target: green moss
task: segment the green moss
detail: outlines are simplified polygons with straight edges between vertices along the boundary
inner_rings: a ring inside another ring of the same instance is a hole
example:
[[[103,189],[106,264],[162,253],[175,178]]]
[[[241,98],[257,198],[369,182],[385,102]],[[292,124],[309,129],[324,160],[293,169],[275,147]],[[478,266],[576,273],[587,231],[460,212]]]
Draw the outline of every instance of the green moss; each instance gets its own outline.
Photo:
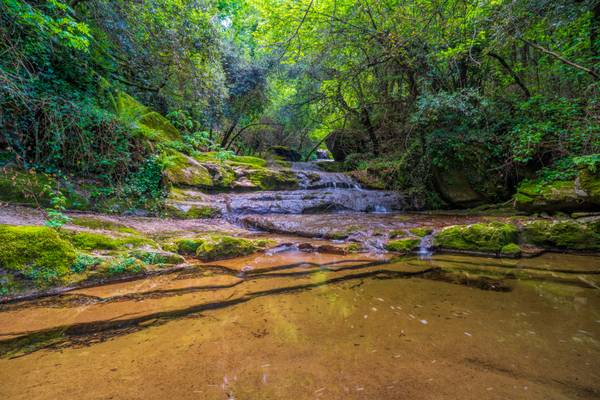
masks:
[[[522,251],[521,250],[520,246],[514,243],[510,243],[502,247],[500,251],[502,255],[516,257],[520,256]]]
[[[9,273],[0,273],[0,298],[10,296],[17,293],[21,290],[21,286],[18,281],[13,274]]]
[[[137,274],[144,271],[146,268],[145,264],[140,260],[134,257],[120,257],[104,262],[98,267],[97,272],[99,275],[114,276],[122,275]]]
[[[523,226],[522,238],[524,242],[532,244],[541,247],[580,250],[600,250],[600,234],[598,221],[593,221],[586,223],[582,223],[574,221],[550,221],[540,220],[528,223]]]
[[[121,250],[144,245],[155,245],[151,240],[137,236],[133,236],[113,237],[98,233],[78,231],[70,231],[66,230],[61,232],[62,238],[72,243],[77,249],[89,251],[94,250]]]
[[[15,272],[42,285],[62,282],[70,272],[70,268],[76,259],[76,253],[74,248],[69,242],[62,239],[55,230],[45,227],[0,225],[0,267],[6,270]]]
[[[171,150],[162,155],[162,163],[164,167],[163,173],[166,179],[173,185],[194,186],[209,188],[213,186],[213,180],[207,168],[194,159],[176,151]]]
[[[398,252],[402,252],[404,253],[409,252],[419,247],[420,242],[420,238],[406,238],[390,241],[385,245],[386,250],[391,251]]]
[[[85,227],[92,229],[105,230],[115,231],[119,232],[135,234],[139,234],[139,232],[134,229],[122,224],[116,222],[88,217],[72,217],[70,223],[70,224]]]
[[[168,265],[176,265],[184,263],[185,259],[181,256],[177,254],[164,252],[158,252],[138,250],[130,253],[131,256],[143,262],[144,264],[151,265],[163,264]]]
[[[405,230],[393,230],[389,232],[389,237],[393,239],[394,238],[400,238],[406,236],[407,234]]]
[[[168,119],[156,112],[150,112],[143,115],[138,119],[138,123],[148,129],[143,130],[147,132],[151,131],[156,133],[155,138],[162,142],[170,140],[178,140],[182,138],[179,132],[171,123]]]
[[[343,240],[347,238],[351,233],[347,231],[333,231],[326,234],[325,237],[332,240]]]
[[[252,166],[257,167],[265,167],[267,163],[268,162],[264,159],[260,158],[251,156],[235,156],[230,160],[229,160],[231,164],[244,165]]]
[[[244,256],[264,249],[269,246],[271,242],[266,240],[255,240],[215,234],[176,241],[177,253],[185,255],[192,255],[203,261],[211,261]]]
[[[504,246],[513,243],[517,243],[519,234],[518,230],[514,225],[497,222],[493,222],[486,224],[460,225],[447,227],[443,229],[435,235],[434,243],[436,247],[446,249],[488,252],[499,253]]]
[[[10,169],[0,169],[0,201],[35,205],[39,202],[43,204],[47,204],[48,200],[44,193],[44,186],[48,185],[55,187],[57,182],[51,177],[47,175],[30,172],[19,171]]]
[[[70,268],[72,272],[77,273],[82,273],[97,265],[101,263],[101,259],[96,257],[91,256],[86,254],[78,254],[75,261]]]
[[[582,189],[588,195],[589,201],[593,204],[600,205],[600,170],[593,174],[588,168],[581,168],[579,174],[579,182]]]
[[[524,181],[519,187],[516,195],[514,196],[516,208],[523,210],[532,212],[537,211],[553,211],[562,210],[567,211],[596,209],[600,204],[600,172],[583,166],[571,173],[575,176],[571,179],[560,179],[550,180],[543,178],[533,181]]]
[[[581,201],[576,189],[576,184],[574,180],[568,180],[564,181],[556,181],[552,182],[534,181],[523,182],[519,187],[516,195],[514,196],[516,208],[525,211],[550,211],[577,208]]]
[[[294,189],[298,187],[298,181],[293,172],[286,170],[272,170],[264,168],[255,168],[247,171],[247,178],[256,186],[262,190],[279,190]]]
[[[163,143],[175,140],[181,140],[181,134],[170,122],[170,121],[158,113],[153,111],[139,102],[131,96],[121,91],[117,91],[115,98],[115,112],[123,122],[130,124],[134,129],[134,133],[151,141]]]
[[[45,174],[33,172],[33,170],[27,171],[5,168],[0,169],[0,201],[45,207],[50,206],[50,199],[45,190],[46,186],[54,189],[60,187],[60,191],[66,197],[66,207],[70,209],[84,209],[89,208],[89,201],[74,191],[66,188],[62,185],[59,185],[55,177]]]
[[[433,228],[418,227],[417,228],[413,228],[409,230],[410,232],[416,236],[420,237],[424,237],[432,233],[433,232]]]
[[[347,247],[347,251],[350,253],[358,253],[362,251],[363,249],[362,245],[358,243],[350,243]]]

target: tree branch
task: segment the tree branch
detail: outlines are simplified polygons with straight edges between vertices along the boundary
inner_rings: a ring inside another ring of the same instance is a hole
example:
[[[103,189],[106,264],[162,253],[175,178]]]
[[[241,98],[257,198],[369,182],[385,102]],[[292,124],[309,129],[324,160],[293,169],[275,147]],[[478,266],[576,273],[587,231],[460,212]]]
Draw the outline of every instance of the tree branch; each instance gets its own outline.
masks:
[[[507,71],[511,76],[514,80],[517,85],[521,88],[527,99],[531,97],[530,91],[528,89],[521,80],[520,78],[502,57],[497,54],[492,52],[486,53],[491,57],[495,58]]]
[[[585,72],[592,76],[596,80],[600,80],[600,75],[593,70],[566,59],[562,56],[555,52],[545,48],[537,44],[522,38],[517,38],[520,40],[536,49],[557,59],[563,63],[572,67],[576,68]]]

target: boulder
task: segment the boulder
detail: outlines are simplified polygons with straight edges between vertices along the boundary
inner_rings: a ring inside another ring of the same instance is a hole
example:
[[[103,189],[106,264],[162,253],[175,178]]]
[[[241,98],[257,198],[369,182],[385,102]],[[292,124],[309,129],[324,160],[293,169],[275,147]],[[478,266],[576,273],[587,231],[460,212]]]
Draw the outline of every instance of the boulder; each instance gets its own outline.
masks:
[[[591,211],[600,209],[600,171],[592,172],[587,167],[582,167],[577,171],[577,175],[574,179],[546,181],[542,180],[532,181],[526,181],[520,184],[514,197],[515,207],[519,210],[530,212],[553,211],[563,211],[567,212],[582,211]]]
[[[456,207],[463,208],[472,207],[483,204],[486,200],[485,196],[479,193],[475,190],[470,182],[466,173],[460,168],[448,170],[442,170],[434,167],[433,180],[435,187],[441,198],[449,204]]]
[[[514,246],[508,246],[512,244],[516,245],[519,240],[519,230],[515,225],[498,222],[482,223],[468,225],[458,225],[446,227],[435,234],[434,239],[434,246],[442,250],[463,251],[467,252],[501,254],[515,252]]]
[[[301,154],[295,150],[285,146],[273,146],[269,148],[269,152],[281,159],[285,161],[297,162],[302,160]]]
[[[366,149],[370,148],[364,134],[357,130],[345,129],[338,129],[329,135],[326,140],[326,144],[335,161],[344,161],[348,155],[358,153],[364,153]]]

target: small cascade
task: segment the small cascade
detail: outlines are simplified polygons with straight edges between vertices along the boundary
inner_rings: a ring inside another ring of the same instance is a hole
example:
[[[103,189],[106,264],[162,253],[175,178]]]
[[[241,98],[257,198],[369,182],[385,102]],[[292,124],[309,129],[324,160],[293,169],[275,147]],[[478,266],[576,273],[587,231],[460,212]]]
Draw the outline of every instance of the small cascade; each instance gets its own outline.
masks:
[[[184,197],[170,203],[183,212],[187,212],[194,207],[198,208],[205,207],[217,208],[222,215],[232,220],[236,220],[238,216],[252,214],[315,214],[349,212],[362,212],[382,214],[403,210],[406,204],[404,196],[396,192],[364,189],[349,175],[342,173],[328,172],[320,170],[317,163],[309,162],[297,162],[292,164],[292,170],[298,178],[300,189],[290,190],[225,193],[215,193],[209,194],[190,189],[183,192]]]
[[[429,234],[429,235],[424,236],[421,240],[417,254],[421,260],[425,260],[430,259],[433,254],[433,234]]]

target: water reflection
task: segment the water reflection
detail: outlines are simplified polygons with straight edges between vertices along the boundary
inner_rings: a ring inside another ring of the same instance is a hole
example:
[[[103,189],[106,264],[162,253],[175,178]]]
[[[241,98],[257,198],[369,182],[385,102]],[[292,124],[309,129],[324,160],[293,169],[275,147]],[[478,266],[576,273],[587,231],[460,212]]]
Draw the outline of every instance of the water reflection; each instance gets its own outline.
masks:
[[[367,398],[388,399],[525,398],[529,399],[596,398],[600,395],[600,294],[591,284],[597,284],[600,258],[550,254],[536,259],[504,260],[444,255],[414,256],[390,264],[379,258],[357,260],[350,256],[287,252],[209,264],[192,273],[151,278],[145,281],[116,284],[72,292],[69,298],[53,298],[37,304],[12,305],[0,311],[0,333],[4,346],[11,338],[27,338],[11,356],[0,359],[0,384],[1,398],[131,398],[162,399],[166,396],[179,399],[284,399],[352,399]],[[247,266],[253,266],[244,277],[237,274]],[[45,343],[36,352],[35,343]]]

